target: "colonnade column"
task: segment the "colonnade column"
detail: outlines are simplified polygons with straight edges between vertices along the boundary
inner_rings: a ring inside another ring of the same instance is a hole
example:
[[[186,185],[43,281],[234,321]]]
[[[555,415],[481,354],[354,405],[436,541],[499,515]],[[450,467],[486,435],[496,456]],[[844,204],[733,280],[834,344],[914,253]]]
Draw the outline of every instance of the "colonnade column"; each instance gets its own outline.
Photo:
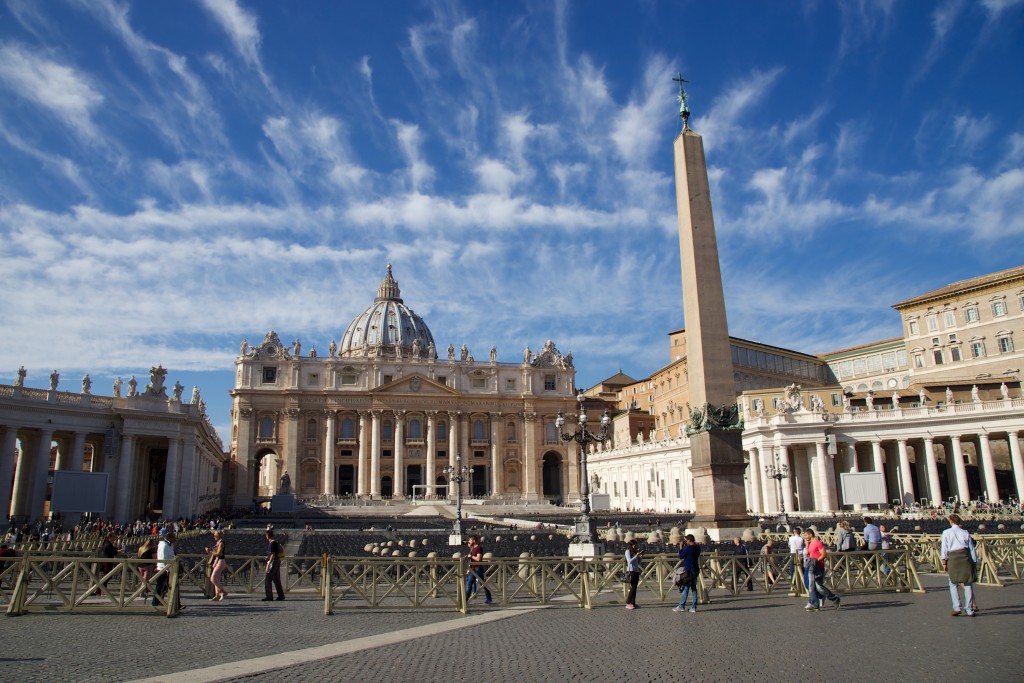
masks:
[[[371,410],[371,431],[369,496],[373,499],[380,498],[381,445],[381,410]]]
[[[324,467],[323,474],[324,478],[322,490],[326,495],[331,496],[335,494],[336,469],[335,462],[335,453],[336,449],[335,440],[335,430],[336,416],[333,410],[326,410],[323,412],[326,422],[326,439],[324,455]]]
[[[32,495],[30,507],[28,514],[30,518],[41,516],[46,499],[48,474],[53,435],[53,429],[42,429],[34,466],[35,471],[32,483]]]
[[[459,440],[458,438],[460,413],[457,411],[451,411],[448,413],[449,419],[449,466],[455,468],[457,458],[460,453]],[[455,491],[450,483],[446,494],[450,499],[455,499]]]
[[[287,436],[285,444],[284,471],[289,473],[290,480],[298,486],[299,479],[298,475],[299,465],[299,432],[304,427],[300,419],[301,413],[298,408],[290,408],[286,411],[287,417]],[[280,489],[279,478],[284,472],[277,474],[274,478],[275,491]]]
[[[175,519],[177,515],[176,506],[181,458],[182,438],[169,438],[163,499],[162,504],[162,516],[166,519]],[[122,439],[134,438],[129,435],[123,435]]]
[[[523,475],[525,498],[532,501],[538,499],[537,472],[536,460],[537,456],[536,445],[536,413],[528,412],[523,415],[524,425],[524,470]]]
[[[473,454],[471,441],[472,435],[472,427],[470,421],[470,414],[461,414],[459,435],[460,439],[460,448],[464,454],[463,463],[465,465],[473,466]],[[464,496],[472,491],[472,474],[466,482],[462,484],[462,492]]]
[[[81,472],[83,468],[85,447],[87,434],[83,431],[75,431],[74,438],[68,465],[69,470],[75,472]]]
[[[394,440],[395,438],[393,464],[394,464],[392,496],[396,498],[400,498],[404,497],[405,491],[405,464],[404,462],[405,448],[404,422],[406,411],[394,411],[395,421]]]
[[[1010,431],[1007,435],[1011,458],[1011,462],[1016,488],[1018,502],[1024,501],[1024,461],[1020,446],[1018,432]],[[3,496],[0,496],[0,503],[4,500]]]
[[[882,482],[885,499],[887,502],[889,498],[887,487],[885,468],[883,457],[883,452],[880,440],[872,440],[871,444],[872,448],[872,461],[873,471],[883,474]]]
[[[912,475],[906,439],[898,439],[897,443],[900,462],[901,503],[905,505],[908,503],[907,498],[908,494],[912,504],[915,499],[915,494],[913,484]]]
[[[359,443],[357,463],[357,496],[361,497],[365,497],[368,491],[369,451],[369,445],[367,413],[359,412]]]
[[[15,465],[15,452],[17,444],[17,428],[8,424],[4,429],[4,435],[0,449],[0,530],[4,530],[8,527],[10,510],[12,501],[14,469]]]
[[[932,505],[942,502],[942,497],[933,437],[924,437],[924,446],[927,470],[929,493]]]
[[[855,441],[844,443],[847,453],[848,473],[859,473],[859,466],[857,450],[856,451],[857,442]],[[861,511],[865,509],[865,505],[862,503],[855,503],[852,508],[856,511]]]
[[[985,481],[985,486],[988,502],[1001,502],[1001,497],[999,493],[996,472],[990,446],[989,438],[987,433],[983,432],[978,435],[980,451]]]
[[[793,484],[793,477],[797,475],[791,464],[787,445],[779,445],[779,457],[780,467],[784,467],[790,474],[781,481],[782,487],[783,503],[788,511],[792,512],[796,511]]]
[[[831,511],[837,508],[834,490],[834,472],[832,459],[827,452],[825,443],[820,442],[815,442],[815,456],[817,463],[817,478],[819,481],[819,491],[821,495],[819,499],[824,507],[820,508],[824,511]]]
[[[960,438],[958,435],[950,436],[951,441],[956,478],[957,494],[961,503],[967,503],[970,499],[970,495]]]
[[[426,457],[425,480],[423,483],[433,487],[436,482],[436,450],[437,446],[436,441],[436,411],[428,411],[426,415],[427,430],[426,447]],[[424,489],[429,493],[437,493],[433,488]]]
[[[135,453],[135,434],[122,434],[121,452],[118,470],[116,474],[116,486],[115,521],[125,522],[129,521],[127,516],[129,502],[132,490],[132,483],[134,478],[136,462]]]
[[[760,460],[758,447],[752,447],[749,451],[749,476],[751,496],[750,497],[750,505],[753,512],[758,513],[765,512],[762,497]]]
[[[10,511],[10,515],[14,517],[29,517],[32,491],[31,486],[32,478],[33,450],[31,446],[31,437],[22,437],[21,442],[21,448],[17,459]]]
[[[500,412],[491,416],[491,428],[490,432],[491,450],[491,496],[499,496],[502,492],[501,477],[500,454],[499,435],[502,417]]]

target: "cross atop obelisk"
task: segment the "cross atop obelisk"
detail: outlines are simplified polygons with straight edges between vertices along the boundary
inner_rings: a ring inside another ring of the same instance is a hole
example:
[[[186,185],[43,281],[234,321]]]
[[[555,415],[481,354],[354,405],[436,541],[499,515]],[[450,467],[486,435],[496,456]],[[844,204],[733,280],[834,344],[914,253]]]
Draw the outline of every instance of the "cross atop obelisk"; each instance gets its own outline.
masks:
[[[677,207],[686,337],[690,420],[687,429],[690,439],[696,510],[694,523],[705,526],[716,541],[734,533],[748,522],[743,474],[745,467],[741,441],[742,423],[737,406],[727,319],[705,156],[701,136],[688,127],[689,110],[681,75],[672,80],[679,82],[680,115],[685,126],[674,142]]]

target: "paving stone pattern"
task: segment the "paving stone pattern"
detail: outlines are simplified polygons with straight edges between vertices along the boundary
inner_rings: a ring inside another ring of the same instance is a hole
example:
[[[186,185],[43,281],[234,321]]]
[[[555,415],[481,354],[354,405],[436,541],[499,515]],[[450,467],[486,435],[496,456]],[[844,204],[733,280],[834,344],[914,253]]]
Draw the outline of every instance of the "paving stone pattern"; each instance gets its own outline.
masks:
[[[722,597],[693,614],[672,612],[672,604],[644,606],[631,612],[616,604],[588,610],[565,606],[526,610],[501,620],[234,679],[262,683],[288,681],[496,681],[786,681],[926,681],[939,680],[1020,681],[1019,635],[1024,627],[1024,584],[977,590],[981,611],[977,618],[952,618],[944,576],[924,575],[925,594],[873,594],[848,596],[841,611],[803,612],[803,601],[783,595]],[[108,681],[162,675],[166,681],[187,680],[189,670],[432,624],[447,624],[465,618],[453,612],[355,610],[322,616],[320,602],[310,597],[263,604],[253,597],[232,597],[224,603],[194,603],[176,620],[150,616],[39,614],[0,619],[3,655],[0,659],[0,679],[14,681]],[[472,604],[473,614],[496,608]]]

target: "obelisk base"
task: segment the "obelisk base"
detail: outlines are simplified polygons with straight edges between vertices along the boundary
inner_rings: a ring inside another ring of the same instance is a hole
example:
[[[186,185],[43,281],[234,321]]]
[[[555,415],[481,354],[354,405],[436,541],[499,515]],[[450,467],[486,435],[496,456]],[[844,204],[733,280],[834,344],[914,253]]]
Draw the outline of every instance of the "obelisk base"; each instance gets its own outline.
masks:
[[[726,540],[742,535],[742,531],[753,524],[753,520],[747,512],[744,473],[746,467],[742,450],[741,431],[713,429],[695,434],[690,436],[696,514],[689,524],[691,528],[705,528],[709,536],[715,541]]]

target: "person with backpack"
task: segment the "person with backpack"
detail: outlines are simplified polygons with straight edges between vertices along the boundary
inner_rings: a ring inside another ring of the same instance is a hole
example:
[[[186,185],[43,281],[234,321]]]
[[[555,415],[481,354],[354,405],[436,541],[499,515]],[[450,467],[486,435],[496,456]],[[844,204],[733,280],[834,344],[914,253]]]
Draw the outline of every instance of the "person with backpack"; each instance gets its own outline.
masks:
[[[849,523],[844,520],[837,524],[836,552],[847,552],[855,550],[855,540],[854,535],[850,528]]]
[[[677,570],[678,582],[681,593],[680,603],[672,610],[678,612],[686,611],[686,603],[690,592],[692,589],[692,602],[688,611],[692,613],[696,612],[698,597],[697,583],[699,579],[699,559],[701,550],[692,534],[686,534],[684,544],[679,551],[680,567],[681,571]]]
[[[265,597],[260,601],[273,601],[273,589],[276,588],[278,601],[285,601],[285,596],[280,573],[281,561],[284,556],[284,551],[279,542],[275,540],[273,530],[269,528],[264,532],[268,543],[266,555]]]
[[[631,610],[636,608],[635,599],[640,576],[640,564],[642,556],[642,552],[638,551],[636,541],[631,539],[628,543],[625,553],[625,558],[627,566],[627,572],[630,586],[626,601],[626,608]]]

